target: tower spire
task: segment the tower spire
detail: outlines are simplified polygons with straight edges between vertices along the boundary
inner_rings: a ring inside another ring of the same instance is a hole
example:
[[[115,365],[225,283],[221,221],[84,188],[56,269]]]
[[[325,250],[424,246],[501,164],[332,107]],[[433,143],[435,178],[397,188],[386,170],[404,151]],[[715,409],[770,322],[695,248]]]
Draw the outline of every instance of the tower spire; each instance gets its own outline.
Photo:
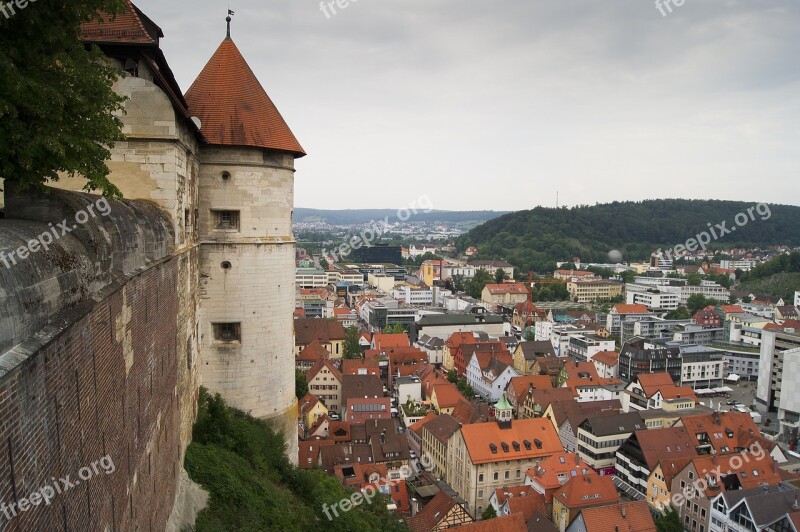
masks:
[[[231,24],[232,18],[230,17],[235,14],[233,10],[228,9],[228,16],[226,17],[227,27],[227,34],[226,38],[231,40]]]

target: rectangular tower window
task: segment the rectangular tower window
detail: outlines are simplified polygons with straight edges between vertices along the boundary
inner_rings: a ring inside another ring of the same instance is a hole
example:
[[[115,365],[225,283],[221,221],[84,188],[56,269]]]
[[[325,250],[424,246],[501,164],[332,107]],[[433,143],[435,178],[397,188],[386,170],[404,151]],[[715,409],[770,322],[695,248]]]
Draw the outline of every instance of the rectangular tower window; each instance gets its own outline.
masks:
[[[220,230],[233,230],[238,231],[240,224],[240,211],[224,210],[219,210],[217,211],[212,211],[213,215],[215,229]]]
[[[213,328],[214,338],[217,341],[229,342],[241,340],[241,323],[212,323]]]

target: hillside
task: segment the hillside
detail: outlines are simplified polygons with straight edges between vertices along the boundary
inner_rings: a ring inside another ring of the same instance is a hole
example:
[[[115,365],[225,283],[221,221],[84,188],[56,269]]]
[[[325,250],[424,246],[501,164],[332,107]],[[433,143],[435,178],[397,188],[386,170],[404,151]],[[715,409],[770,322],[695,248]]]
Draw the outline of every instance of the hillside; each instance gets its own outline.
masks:
[[[318,469],[304,470],[291,465],[285,454],[283,437],[271,430],[268,424],[226,406],[220,395],[212,396],[202,387],[198,402],[198,415],[193,431],[193,441],[187,449],[185,467],[191,479],[200,484],[210,493],[209,505],[199,513],[194,529],[199,532],[276,530],[304,532],[308,530],[346,532],[398,532],[408,529],[387,511],[385,502],[380,495],[369,504],[364,503],[329,520],[323,510],[351,495],[352,491],[343,487],[336,478]]]
[[[350,225],[363,224],[378,220],[382,220],[388,217],[390,222],[398,219],[398,210],[393,209],[324,210],[301,208],[294,208],[293,222],[322,222],[334,225]],[[425,213],[421,209],[416,213],[412,212],[408,222],[443,222],[463,224],[479,224],[506,214],[505,212],[487,211],[439,211],[435,210]]]
[[[713,200],[690,200],[668,199],[636,202],[615,202],[608,204],[559,209],[539,207],[532,210],[511,213],[486,222],[459,238],[457,245],[460,251],[471,245],[477,246],[481,258],[503,258],[523,270],[545,271],[552,270],[556,261],[565,261],[577,256],[584,262],[606,262],[608,251],[615,249],[621,250],[625,261],[645,260],[655,248],[669,249],[722,222],[736,230],[716,240],[710,247],[800,245],[800,206],[769,205],[769,210],[753,211],[754,219],[736,228],[735,217],[753,207],[752,203]]]

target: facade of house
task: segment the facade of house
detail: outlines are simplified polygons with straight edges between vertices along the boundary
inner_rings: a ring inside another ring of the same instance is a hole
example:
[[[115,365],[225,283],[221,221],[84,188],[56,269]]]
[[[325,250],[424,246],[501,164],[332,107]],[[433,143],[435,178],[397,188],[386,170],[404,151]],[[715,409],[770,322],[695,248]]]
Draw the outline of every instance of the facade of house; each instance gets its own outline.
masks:
[[[579,425],[577,433],[577,452],[583,460],[602,476],[616,474],[616,453],[626,440],[633,432],[646,429],[645,423],[637,412],[590,418],[585,420]]]
[[[342,376],[338,369],[328,359],[321,359],[307,371],[306,376],[309,392],[313,394],[327,407],[328,411],[339,413],[342,406]]]
[[[506,283],[502,284],[487,284],[484,288],[481,295],[481,301],[493,306],[500,305],[508,307],[512,307],[517,304],[526,302],[530,296],[528,290],[523,283]]]
[[[447,481],[466,502],[466,509],[472,516],[479,516],[489,504],[489,500],[496,489],[504,486],[522,483],[525,472],[549,456],[564,451],[551,422],[543,419],[512,420],[511,408],[508,404],[506,408],[496,408],[497,421],[462,426],[452,437],[448,446],[448,462]]]

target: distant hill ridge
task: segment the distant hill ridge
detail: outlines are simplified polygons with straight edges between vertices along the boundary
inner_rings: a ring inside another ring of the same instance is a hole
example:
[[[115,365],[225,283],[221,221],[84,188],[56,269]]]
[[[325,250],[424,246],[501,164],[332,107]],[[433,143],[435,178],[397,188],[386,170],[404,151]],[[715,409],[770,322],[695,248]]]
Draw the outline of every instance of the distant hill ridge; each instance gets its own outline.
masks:
[[[477,246],[480,258],[503,258],[524,271],[552,271],[556,261],[566,261],[579,256],[583,262],[608,262],[607,253],[614,249],[620,250],[625,261],[646,260],[652,251],[659,248],[666,250],[685,242],[699,233],[724,222],[727,229],[737,228],[711,243],[710,248],[783,245],[800,246],[800,207],[770,204],[755,210],[756,203],[715,200],[660,199],[637,202],[616,202],[591,206],[552,208],[537,207],[531,210],[515,212],[490,220],[460,237],[457,242],[458,249],[463,250],[470,246]],[[754,217],[747,216],[747,223],[739,227],[735,221],[737,214],[744,213],[746,217],[749,208]]]
[[[360,209],[338,210],[324,210],[304,208],[294,208],[294,222],[323,222],[334,225],[340,225],[363,224],[371,221],[384,220],[387,216],[390,222],[398,221],[398,209]],[[408,221],[425,222],[474,223],[481,223],[508,213],[508,211],[501,212],[497,211],[449,211],[433,210],[427,213],[420,209],[415,213],[411,211]],[[401,216],[407,216],[404,211]]]

